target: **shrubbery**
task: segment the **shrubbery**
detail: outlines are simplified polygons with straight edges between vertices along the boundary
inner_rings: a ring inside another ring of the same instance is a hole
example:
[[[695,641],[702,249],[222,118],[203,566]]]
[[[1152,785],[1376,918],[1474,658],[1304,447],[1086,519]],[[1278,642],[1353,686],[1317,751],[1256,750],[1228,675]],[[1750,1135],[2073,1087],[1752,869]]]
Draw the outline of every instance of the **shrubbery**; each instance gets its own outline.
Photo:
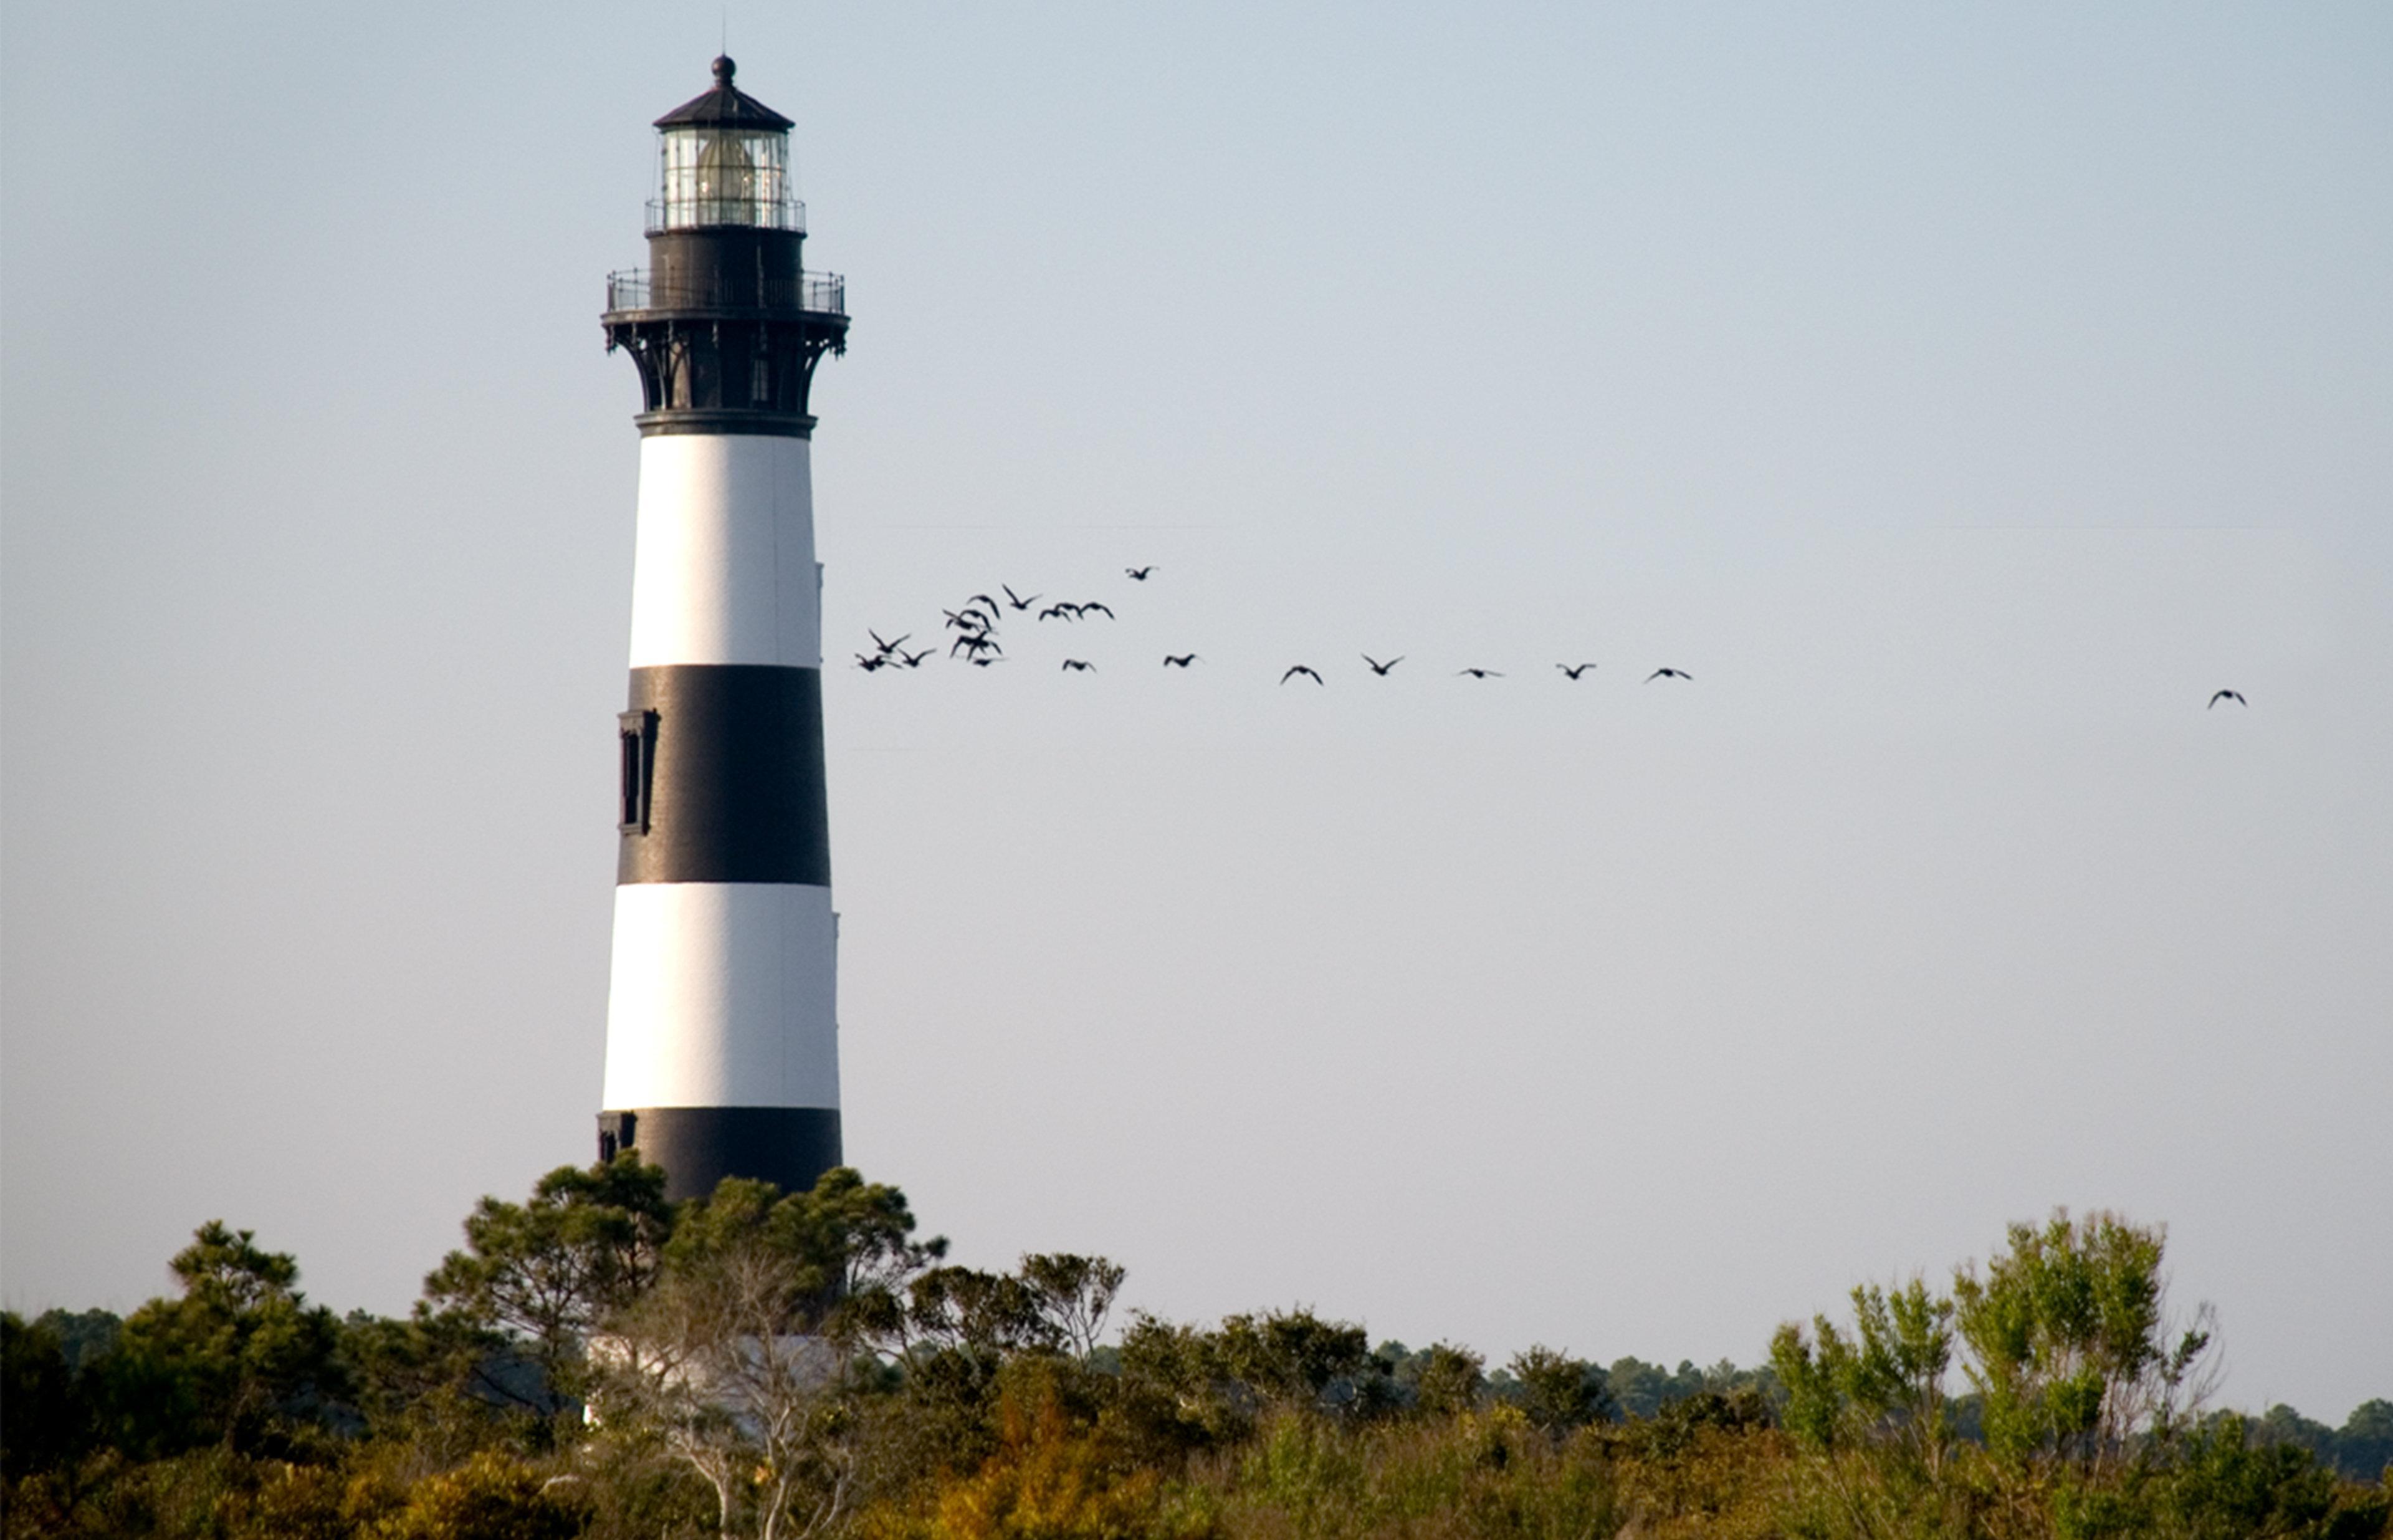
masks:
[[[2209,1323],[2168,1313],[2159,1233],[2105,1215],[2013,1228],[2004,1251],[1939,1291],[1924,1281],[1854,1291],[1851,1322],[1782,1327],[1763,1369],[1591,1363],[1540,1345],[1497,1367],[1450,1342],[1415,1351],[1302,1308],[1232,1316],[1210,1327],[1132,1314],[1113,1345],[1102,1341],[1123,1272],[1101,1258],[1034,1255],[1005,1273],[950,1265],[896,1191],[840,1169],[805,1194],[731,1181],[705,1201],[668,1204],[659,1172],[631,1158],[549,1174],[524,1204],[484,1199],[408,1318],[334,1317],[300,1293],[296,1262],[213,1222],[172,1263],[179,1290],[120,1321],[102,1312],[0,1318],[0,1465],[7,1536],[207,1536],[214,1540],[657,1540],[660,1536],[1047,1537],[1854,1536],[2360,1540],[2387,1533],[2393,1404],[2370,1402],[2338,1432],[2280,1407],[2260,1420],[2202,1413]]]

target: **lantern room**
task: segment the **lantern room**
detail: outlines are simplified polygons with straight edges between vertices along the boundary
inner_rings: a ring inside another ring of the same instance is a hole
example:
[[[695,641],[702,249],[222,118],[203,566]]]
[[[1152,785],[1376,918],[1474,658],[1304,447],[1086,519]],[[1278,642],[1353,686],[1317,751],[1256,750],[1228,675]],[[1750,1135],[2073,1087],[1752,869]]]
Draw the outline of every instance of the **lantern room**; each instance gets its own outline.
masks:
[[[660,135],[659,197],[649,204],[649,232],[728,226],[804,231],[804,208],[791,194],[788,134],[792,122],[733,86],[736,65],[727,56],[713,60],[714,87],[655,121]]]

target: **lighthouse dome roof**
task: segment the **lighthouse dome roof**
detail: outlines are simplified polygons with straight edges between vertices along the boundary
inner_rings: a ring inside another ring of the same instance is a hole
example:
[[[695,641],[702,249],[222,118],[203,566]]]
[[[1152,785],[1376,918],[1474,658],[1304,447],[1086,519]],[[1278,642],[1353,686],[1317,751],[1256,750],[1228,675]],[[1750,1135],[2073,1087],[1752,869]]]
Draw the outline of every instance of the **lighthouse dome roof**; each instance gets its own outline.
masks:
[[[719,56],[712,62],[716,85],[654,121],[659,129],[699,126],[736,128],[752,132],[787,131],[793,122],[735,87],[732,83],[737,65],[728,56]]]

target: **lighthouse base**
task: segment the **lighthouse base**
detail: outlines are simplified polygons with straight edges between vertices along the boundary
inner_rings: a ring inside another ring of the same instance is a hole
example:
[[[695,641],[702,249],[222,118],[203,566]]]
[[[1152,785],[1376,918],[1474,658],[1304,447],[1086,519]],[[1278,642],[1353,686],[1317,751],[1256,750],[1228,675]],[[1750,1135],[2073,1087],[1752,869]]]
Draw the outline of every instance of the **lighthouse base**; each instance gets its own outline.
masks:
[[[669,1107],[602,1112],[598,1117],[598,1152],[601,1162],[626,1149],[636,1150],[644,1161],[665,1168],[669,1199],[710,1195],[723,1178],[732,1176],[770,1181],[786,1193],[809,1192],[822,1173],[843,1163],[841,1115],[837,1108],[733,1107]]]

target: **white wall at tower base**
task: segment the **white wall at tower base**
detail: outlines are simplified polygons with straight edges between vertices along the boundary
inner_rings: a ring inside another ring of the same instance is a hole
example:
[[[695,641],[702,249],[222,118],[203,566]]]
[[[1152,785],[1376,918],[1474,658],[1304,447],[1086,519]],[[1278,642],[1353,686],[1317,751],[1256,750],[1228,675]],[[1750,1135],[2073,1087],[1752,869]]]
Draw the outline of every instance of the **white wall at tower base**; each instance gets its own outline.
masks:
[[[677,664],[771,664],[820,667],[819,577],[815,558],[808,439],[773,435],[651,434],[641,440],[631,656],[634,668]]]
[[[626,884],[617,887],[603,1103],[608,1108],[729,1106],[835,1107],[839,1106],[835,981],[836,936],[830,888],[795,884],[667,882]]]

